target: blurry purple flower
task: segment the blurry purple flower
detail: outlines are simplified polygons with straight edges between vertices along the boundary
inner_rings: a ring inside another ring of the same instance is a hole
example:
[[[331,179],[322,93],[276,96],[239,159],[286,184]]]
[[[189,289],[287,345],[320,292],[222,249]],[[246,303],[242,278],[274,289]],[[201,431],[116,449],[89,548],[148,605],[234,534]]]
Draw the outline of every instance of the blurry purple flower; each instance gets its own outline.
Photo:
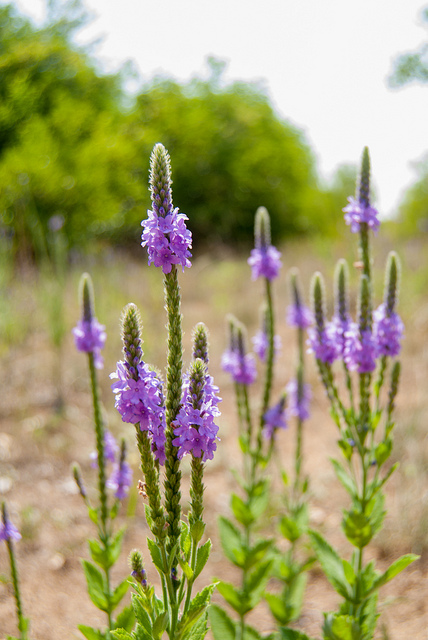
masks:
[[[302,329],[306,329],[312,325],[313,319],[312,313],[308,307],[301,305],[292,304],[288,306],[286,313],[286,321],[289,326],[298,328]]]
[[[104,458],[110,462],[114,463],[117,454],[119,450],[119,447],[113,435],[106,429],[104,432]],[[97,466],[98,454],[96,450],[89,455],[92,461],[91,466],[96,469]]]
[[[361,223],[367,223],[368,227],[373,230],[375,235],[380,225],[378,218],[378,211],[370,205],[366,205],[362,202],[357,200],[353,197],[348,197],[349,204],[342,210],[346,213],[344,217],[346,224],[350,225],[352,233],[359,233]]]
[[[404,326],[399,315],[395,311],[389,314],[385,304],[381,304],[374,312],[373,317],[374,322],[373,331],[378,350],[378,355],[385,356],[397,356],[401,349],[401,341],[404,330]]]
[[[333,342],[336,344],[338,357],[344,357],[346,338],[346,334],[351,328],[352,322],[350,318],[345,319],[341,319],[338,315],[334,315],[329,325],[329,331],[331,335]]]
[[[378,352],[376,341],[370,329],[366,329],[361,332],[357,324],[353,322],[345,335],[344,360],[350,371],[356,370],[360,373],[368,373],[373,371],[376,367],[376,359]]]
[[[311,388],[309,384],[303,384],[300,390],[297,379],[293,379],[288,383],[287,388],[289,407],[289,414],[295,416],[302,421],[306,420],[310,416],[309,406],[312,394],[311,393]]]
[[[13,540],[17,541],[21,539],[21,535],[18,530],[6,516],[5,521],[0,522],[0,540],[6,541]]]
[[[287,429],[287,415],[285,404],[286,397],[284,395],[275,406],[265,412],[263,417],[264,421],[263,432],[264,437],[271,440],[275,435],[276,429]]]
[[[119,463],[115,463],[112,473],[106,484],[108,488],[113,489],[115,493],[115,497],[120,500],[124,499],[127,495],[132,482],[132,470],[126,461],[121,459]]]
[[[90,320],[80,319],[77,324],[72,330],[74,337],[76,348],[80,351],[88,353],[92,352],[94,355],[94,360],[95,366],[100,370],[103,366],[103,360],[100,351],[104,346],[106,338],[105,326],[99,323],[95,317]]]
[[[269,280],[272,280],[276,278],[282,265],[281,259],[281,254],[272,244],[266,247],[262,246],[252,249],[250,256],[247,261],[252,270],[252,279],[255,280],[260,277],[264,277]]]
[[[331,324],[329,323],[321,330],[318,328],[313,327],[308,330],[308,339],[307,343],[309,346],[308,352],[314,352],[316,359],[328,364],[332,364],[339,355],[339,350]]]
[[[256,354],[263,363],[265,361],[269,345],[268,337],[266,333],[263,329],[260,329],[256,335],[252,339],[253,345],[253,349]],[[276,335],[274,337],[274,356],[278,353],[282,345],[280,336]]]

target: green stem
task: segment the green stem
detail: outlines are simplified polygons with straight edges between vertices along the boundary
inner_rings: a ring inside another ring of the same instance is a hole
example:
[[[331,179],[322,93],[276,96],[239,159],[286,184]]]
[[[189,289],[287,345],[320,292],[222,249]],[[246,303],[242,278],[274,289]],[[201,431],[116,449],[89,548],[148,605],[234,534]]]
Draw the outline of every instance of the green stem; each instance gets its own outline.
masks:
[[[5,543],[7,545],[10,563],[12,581],[14,593],[18,623],[18,628],[20,632],[20,640],[26,640],[27,621],[24,617],[22,607],[19,584],[18,573],[16,565],[12,541],[8,538]]]
[[[94,361],[94,354],[89,351],[88,358],[93,404],[97,454],[98,468],[98,487],[100,503],[100,507],[101,529],[104,536],[107,536],[108,507],[106,487],[105,462],[104,449],[104,427],[101,414],[100,401]]]

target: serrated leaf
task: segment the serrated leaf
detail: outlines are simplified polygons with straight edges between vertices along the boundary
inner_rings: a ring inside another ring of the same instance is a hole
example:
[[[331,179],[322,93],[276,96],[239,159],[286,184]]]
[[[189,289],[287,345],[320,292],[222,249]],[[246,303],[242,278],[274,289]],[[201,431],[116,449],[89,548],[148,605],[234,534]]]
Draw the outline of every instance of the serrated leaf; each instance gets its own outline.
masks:
[[[146,521],[148,526],[151,531],[153,531],[154,526],[154,522],[152,517],[151,514],[151,510],[149,504],[145,504],[144,506],[145,512]]]
[[[175,637],[176,640],[183,640],[190,629],[205,612],[210,602],[212,594],[217,585],[216,582],[204,588],[201,592],[197,593],[190,603],[188,610],[184,614],[178,625]]]
[[[194,573],[194,578],[200,575],[208,560],[210,553],[212,545],[211,540],[207,540],[197,551],[197,556]]]
[[[406,554],[397,560],[382,574],[375,581],[372,587],[367,593],[370,594],[377,590],[382,586],[391,580],[402,571],[410,564],[421,557],[414,554]]]
[[[180,535],[180,547],[182,552],[187,560],[189,559],[191,547],[191,540],[189,532],[189,526],[184,522],[182,522],[182,527]]]
[[[188,563],[183,559],[178,557],[178,561],[181,568],[188,582],[192,582],[194,578],[193,570],[192,569]]]
[[[132,606],[137,622],[143,627],[148,634],[152,634],[152,622],[149,614],[143,606],[138,595],[133,593],[131,596]]]
[[[281,624],[286,625],[291,621],[290,608],[280,595],[267,593],[264,596],[264,597],[270,609],[271,613],[275,620]]]
[[[103,568],[107,568],[108,562],[108,553],[106,549],[101,546],[100,542],[96,539],[88,539],[88,542],[90,554],[93,561]]]
[[[258,565],[249,576],[246,584],[245,591],[248,595],[253,609],[258,603],[262,596],[267,583],[271,575],[272,559]]]
[[[133,632],[133,640],[154,640],[154,638],[153,634],[149,634],[139,623],[137,623],[134,631]]]
[[[361,549],[367,545],[371,540],[373,536],[373,530],[369,518],[364,514],[355,511],[351,511],[346,513],[342,522],[342,528],[348,540],[357,548]]]
[[[325,618],[323,627],[324,637],[330,640],[357,640],[361,637],[358,623],[353,616],[332,614],[324,614]]]
[[[205,529],[205,524],[202,520],[198,520],[192,524],[190,530],[190,534],[193,541],[197,544],[199,543],[203,536]]]
[[[300,530],[298,526],[294,520],[284,515],[282,516],[279,524],[279,528],[281,533],[283,537],[291,542],[294,542],[299,539],[301,534]]]
[[[339,594],[346,599],[351,599],[352,595],[348,584],[346,578],[342,562],[338,554],[318,532],[311,530],[309,534],[314,551],[328,580]]]
[[[126,630],[122,628],[118,628],[111,631],[110,630],[110,634],[114,639],[115,640],[134,640],[133,636]],[[89,639],[87,640],[93,640],[91,639],[87,638]]]
[[[82,563],[87,583],[88,593],[93,603],[101,610],[107,612],[109,608],[107,598],[105,594],[105,587],[102,575],[94,565],[84,559]]]
[[[292,629],[285,628],[280,626],[279,631],[279,640],[314,640],[302,632]]]
[[[243,545],[242,537],[239,531],[229,520],[222,516],[221,516],[218,521],[221,545],[225,555],[232,563],[241,568],[244,567],[246,554]]]
[[[153,563],[156,567],[161,573],[167,573],[167,567],[165,567],[162,557],[161,552],[156,542],[149,538],[147,538],[147,543],[148,547]]]
[[[254,517],[252,512],[249,506],[236,494],[232,494],[231,501],[231,508],[236,520],[245,526],[251,525],[254,521]]]
[[[118,614],[114,623],[114,628],[123,628],[128,631],[131,632],[135,623],[135,615],[133,609],[131,605],[124,607],[124,609]]]
[[[209,621],[211,630],[215,640],[235,640],[236,631],[235,630],[235,624],[225,611],[217,605],[214,604],[210,606],[209,613]]]
[[[127,592],[129,585],[128,579],[126,579],[116,587],[111,595],[110,600],[111,610],[114,610],[123,598]]]
[[[78,628],[87,640],[105,640],[105,636],[101,631],[85,625],[78,625]]]
[[[248,597],[238,590],[230,583],[220,581],[217,587],[219,592],[230,606],[235,610],[238,614],[243,615],[252,609],[251,605],[250,605]]]
[[[246,556],[244,567],[247,570],[263,559],[271,548],[273,544],[273,540],[261,540],[248,550]]]
[[[153,625],[153,640],[160,640],[165,629],[166,629],[168,622],[168,612],[163,612],[158,615]]]

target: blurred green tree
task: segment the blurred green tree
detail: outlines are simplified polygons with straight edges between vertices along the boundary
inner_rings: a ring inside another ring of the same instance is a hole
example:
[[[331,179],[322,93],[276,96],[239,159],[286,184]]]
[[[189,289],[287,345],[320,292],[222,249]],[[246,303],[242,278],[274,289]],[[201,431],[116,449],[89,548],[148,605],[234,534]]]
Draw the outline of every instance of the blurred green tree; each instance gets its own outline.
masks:
[[[428,41],[420,46],[420,48],[414,52],[401,54],[394,62],[394,69],[388,81],[392,87],[399,87],[414,81],[424,83],[428,83]],[[428,29],[428,6],[421,13],[421,20]]]

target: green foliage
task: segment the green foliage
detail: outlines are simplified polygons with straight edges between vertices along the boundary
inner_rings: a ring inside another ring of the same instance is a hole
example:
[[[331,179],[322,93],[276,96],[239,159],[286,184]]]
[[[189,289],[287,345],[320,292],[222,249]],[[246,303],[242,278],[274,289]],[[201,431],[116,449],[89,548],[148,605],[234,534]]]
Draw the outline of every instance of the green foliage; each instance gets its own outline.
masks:
[[[428,69],[427,60],[428,44],[424,43],[416,52],[400,54],[394,63],[394,69],[389,79],[391,86],[395,87],[399,87],[414,81],[424,83],[428,83]],[[421,20],[424,26],[428,27],[428,7],[421,12]]]
[[[410,236],[419,235],[427,232],[428,226],[428,155],[417,166],[418,177],[415,183],[407,192],[399,210],[400,234],[405,234]]]

